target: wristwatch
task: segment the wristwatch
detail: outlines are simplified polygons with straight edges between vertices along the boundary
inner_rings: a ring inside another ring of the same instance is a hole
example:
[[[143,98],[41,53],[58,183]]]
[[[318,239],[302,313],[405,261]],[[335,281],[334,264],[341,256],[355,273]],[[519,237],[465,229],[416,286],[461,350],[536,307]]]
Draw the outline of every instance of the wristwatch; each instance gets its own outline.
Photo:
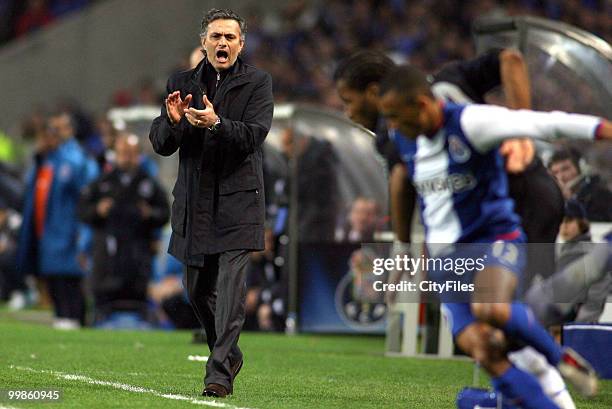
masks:
[[[209,128],[208,126],[208,130],[214,133],[218,131],[220,129],[221,125],[221,117],[219,116],[217,116],[217,118],[215,122]]]

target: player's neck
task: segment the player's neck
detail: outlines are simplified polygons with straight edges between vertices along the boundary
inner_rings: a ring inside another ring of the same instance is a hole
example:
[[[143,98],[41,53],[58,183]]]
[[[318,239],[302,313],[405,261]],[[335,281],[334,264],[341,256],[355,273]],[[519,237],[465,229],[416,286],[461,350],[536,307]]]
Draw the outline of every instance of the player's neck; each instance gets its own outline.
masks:
[[[425,133],[427,137],[430,138],[434,137],[442,128],[444,124],[444,101],[438,101],[434,109],[432,106],[431,118],[432,116],[432,123],[433,125],[429,132]]]

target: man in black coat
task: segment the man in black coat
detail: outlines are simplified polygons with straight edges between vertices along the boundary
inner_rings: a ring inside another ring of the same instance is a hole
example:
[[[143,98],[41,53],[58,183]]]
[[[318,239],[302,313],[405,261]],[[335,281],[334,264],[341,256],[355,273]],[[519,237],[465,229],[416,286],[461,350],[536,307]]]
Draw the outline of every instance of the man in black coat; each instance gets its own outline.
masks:
[[[272,82],[269,74],[241,61],[239,55],[244,45],[246,25],[243,19],[230,10],[211,9],[202,20],[201,43],[206,56],[195,69],[172,75],[167,84],[168,95],[159,117],[151,124],[150,139],[155,151],[166,157],[179,150],[179,168],[177,181],[173,190],[174,200],[171,219],[172,231],[169,252],[186,265],[184,283],[194,310],[205,330],[211,354],[206,366],[204,396],[224,397],[233,392],[233,380],[242,366],[243,356],[237,344],[245,313],[245,273],[250,251],[264,249],[264,206],[262,145],[271,125],[273,110]]]
[[[140,165],[140,148],[138,136],[125,134],[118,137],[115,144],[116,158],[116,167],[83,190],[78,207],[79,217],[94,228],[92,281],[97,321],[107,319],[109,314],[117,310],[129,310],[143,313],[146,309],[148,284],[152,274],[152,261],[154,253],[155,232],[167,222],[169,217],[169,208],[166,193],[155,180],[144,171]]]

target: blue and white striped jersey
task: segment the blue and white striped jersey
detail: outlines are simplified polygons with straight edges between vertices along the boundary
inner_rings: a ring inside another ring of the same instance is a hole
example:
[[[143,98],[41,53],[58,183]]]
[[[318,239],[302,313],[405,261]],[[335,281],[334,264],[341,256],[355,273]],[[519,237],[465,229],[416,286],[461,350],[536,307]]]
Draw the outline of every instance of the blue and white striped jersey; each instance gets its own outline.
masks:
[[[497,149],[503,140],[518,137],[529,137],[547,139],[561,137],[593,139],[600,119],[596,117],[558,112],[547,113],[524,110],[513,111],[502,107],[483,105],[459,105],[448,103],[443,107],[443,125],[433,137],[418,136],[415,141],[402,136],[394,130],[391,136],[395,142],[418,194],[418,199],[427,243],[462,243],[491,242],[507,234],[520,230],[520,218],[514,213],[513,203],[508,194],[507,180],[503,161]]]

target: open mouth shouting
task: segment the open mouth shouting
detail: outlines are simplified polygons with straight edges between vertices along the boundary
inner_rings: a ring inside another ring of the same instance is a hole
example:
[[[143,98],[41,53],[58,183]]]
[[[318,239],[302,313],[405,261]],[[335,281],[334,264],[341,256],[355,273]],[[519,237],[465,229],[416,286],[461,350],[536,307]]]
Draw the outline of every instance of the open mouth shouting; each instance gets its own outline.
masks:
[[[227,63],[229,60],[229,55],[228,51],[224,49],[219,49],[221,50],[217,50],[215,54],[215,57],[218,63],[223,64]]]

